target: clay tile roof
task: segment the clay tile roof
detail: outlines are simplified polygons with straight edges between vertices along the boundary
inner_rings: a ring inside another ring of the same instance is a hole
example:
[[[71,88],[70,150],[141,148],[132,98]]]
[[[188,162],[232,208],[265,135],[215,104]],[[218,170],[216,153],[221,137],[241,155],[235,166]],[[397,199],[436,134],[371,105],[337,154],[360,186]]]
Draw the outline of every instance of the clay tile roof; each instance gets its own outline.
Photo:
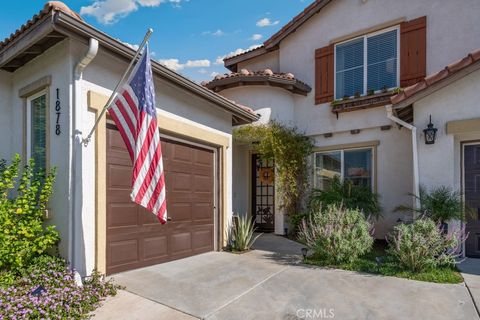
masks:
[[[53,11],[60,11],[73,17],[79,20],[83,21],[79,14],[75,12],[62,2],[58,1],[48,1],[40,12],[36,14],[13,33],[8,37],[3,40],[0,44],[0,49],[4,47],[11,42],[25,31],[34,24]]]
[[[220,92],[224,89],[237,86],[242,84],[245,85],[264,85],[266,84],[283,88],[294,93],[305,95],[312,89],[305,83],[295,78],[295,76],[291,73],[275,73],[270,69],[266,69],[258,71],[253,71],[245,69],[241,69],[240,71],[217,75],[214,79],[208,82],[202,82],[202,85],[216,92]]]
[[[410,98],[434,85],[439,83],[444,80],[449,78],[455,74],[476,63],[480,61],[480,49],[478,49],[470,53],[465,57],[455,62],[450,64],[443,69],[437,72],[426,77],[417,83],[404,89],[403,92],[400,93],[391,97],[391,102],[394,106],[408,99],[412,100],[411,103],[415,102]]]

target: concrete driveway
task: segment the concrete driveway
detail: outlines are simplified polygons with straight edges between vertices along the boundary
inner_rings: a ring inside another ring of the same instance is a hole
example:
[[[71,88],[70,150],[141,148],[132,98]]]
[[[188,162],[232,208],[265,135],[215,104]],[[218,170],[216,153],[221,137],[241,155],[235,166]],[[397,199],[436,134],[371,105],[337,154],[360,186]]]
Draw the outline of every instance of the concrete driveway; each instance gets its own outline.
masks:
[[[109,299],[97,312],[95,319],[274,319],[467,319],[480,319],[468,291],[464,285],[444,285],[337,270],[330,270],[305,266],[298,263],[299,244],[274,235],[264,235],[257,243],[257,250],[241,255],[219,252],[214,252],[155,266],[123,273],[114,276],[117,283],[126,286],[126,292],[122,291],[119,296]]]

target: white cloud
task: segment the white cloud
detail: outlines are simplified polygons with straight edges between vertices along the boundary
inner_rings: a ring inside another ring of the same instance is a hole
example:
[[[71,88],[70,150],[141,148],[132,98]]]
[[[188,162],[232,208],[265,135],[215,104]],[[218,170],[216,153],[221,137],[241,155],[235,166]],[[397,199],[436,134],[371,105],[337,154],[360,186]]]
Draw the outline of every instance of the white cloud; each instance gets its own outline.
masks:
[[[198,70],[198,73],[203,74],[207,74],[208,72],[208,70],[204,68],[202,68]]]
[[[239,48],[225,55],[219,56],[216,58],[215,65],[222,65],[224,64],[223,60],[226,58],[238,55],[243,53],[247,51],[255,49],[261,46],[261,44],[256,44],[252,45],[246,49]]]
[[[158,61],[162,64],[171,69],[175,71],[180,71],[186,68],[201,68],[210,67],[211,63],[210,61],[206,59],[198,60],[188,60],[184,63],[180,63],[179,59],[172,58],[170,59],[159,59]]]
[[[211,62],[207,59],[202,59],[204,60],[189,60],[185,63],[185,67],[189,68],[200,67],[210,67]]]
[[[101,24],[114,24],[120,19],[137,10],[139,6],[142,7],[156,7],[163,3],[171,3],[178,6],[182,0],[97,0],[90,5],[81,7],[80,12],[81,15],[89,15],[95,17]]]
[[[120,40],[122,43],[134,50],[137,51],[139,47],[139,45],[135,44],[131,44],[127,42],[124,42]]]
[[[222,36],[226,35],[226,33],[220,29],[215,30],[217,31],[205,31],[200,34],[205,35],[210,35],[219,37]]]
[[[259,34],[253,34],[250,39],[251,40],[257,41],[263,38],[263,35]]]
[[[257,21],[256,25],[259,27],[263,27],[274,26],[278,24],[279,24],[279,20],[277,20],[273,21],[268,18],[264,18]]]
[[[213,71],[210,75],[211,78],[212,76],[212,78],[217,76],[219,73],[214,71],[214,73]]]

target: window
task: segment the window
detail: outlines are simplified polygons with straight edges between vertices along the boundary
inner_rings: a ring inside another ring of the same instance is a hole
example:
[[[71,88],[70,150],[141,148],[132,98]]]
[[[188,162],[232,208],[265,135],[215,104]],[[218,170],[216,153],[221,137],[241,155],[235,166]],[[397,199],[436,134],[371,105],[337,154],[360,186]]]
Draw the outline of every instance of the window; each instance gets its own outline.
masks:
[[[315,170],[314,175],[314,187],[323,190],[328,189],[333,178],[336,176],[343,180],[349,180],[355,185],[360,185],[369,187],[373,187],[373,148],[365,148],[361,149],[353,149],[314,153],[314,166]]]
[[[35,161],[35,170],[46,169],[47,163],[47,120],[46,93],[42,92],[27,99],[27,158],[33,158]]]
[[[368,91],[372,90],[376,92],[386,88],[387,89],[398,87],[399,79],[399,72],[398,27],[388,30],[367,35],[335,45],[335,98],[340,99],[346,96],[350,97],[358,94],[365,95]]]

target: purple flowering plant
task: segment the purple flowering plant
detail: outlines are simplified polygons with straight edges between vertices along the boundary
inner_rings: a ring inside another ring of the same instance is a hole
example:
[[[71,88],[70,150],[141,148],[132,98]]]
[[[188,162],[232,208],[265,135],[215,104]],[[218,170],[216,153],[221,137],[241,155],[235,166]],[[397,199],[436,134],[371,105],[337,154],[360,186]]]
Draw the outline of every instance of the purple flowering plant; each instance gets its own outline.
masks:
[[[0,287],[0,319],[85,319],[90,317],[91,312],[95,310],[106,297],[115,295],[119,287],[110,280],[106,281],[102,275],[95,271],[84,280],[83,286],[77,286],[74,276],[75,272],[71,270],[63,259],[46,255],[35,258],[31,265],[22,272],[12,285],[5,287]],[[40,285],[44,289],[38,294],[33,293]]]

